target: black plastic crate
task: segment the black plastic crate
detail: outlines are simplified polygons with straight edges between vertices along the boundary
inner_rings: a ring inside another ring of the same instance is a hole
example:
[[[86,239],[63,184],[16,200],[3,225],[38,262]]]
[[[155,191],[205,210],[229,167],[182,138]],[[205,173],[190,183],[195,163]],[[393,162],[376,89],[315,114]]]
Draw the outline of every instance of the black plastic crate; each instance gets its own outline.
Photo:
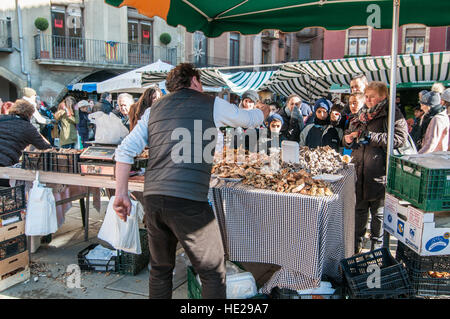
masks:
[[[139,229],[140,236],[141,248],[142,253],[138,255],[139,254],[128,253],[120,250],[118,251],[117,266],[117,270],[120,274],[135,275],[148,266],[150,257],[147,234],[147,229]]]
[[[78,174],[79,170],[78,162],[80,161],[80,153],[64,153],[60,152],[54,152],[48,153],[49,158],[48,161],[48,171],[63,173],[71,173]]]
[[[47,171],[48,169],[49,160],[49,156],[47,152],[33,151],[23,151],[22,154],[22,167],[23,169],[32,170],[36,170]]]
[[[78,264],[81,270],[88,271],[98,271],[113,272],[117,272],[117,257],[113,256],[109,261],[101,260],[89,260],[85,257],[91,250],[95,248],[99,244],[92,244],[87,247],[78,253]]]
[[[8,213],[17,211],[26,208],[26,201],[25,196],[24,185],[19,185],[14,187],[0,187],[0,215],[6,214]]]
[[[360,299],[409,298],[414,294],[405,268],[393,258],[386,248],[382,248],[354,256],[350,258],[341,260],[340,264],[345,275],[346,284],[347,284],[350,297]],[[370,282],[369,276],[376,274],[367,270],[370,265],[375,265],[379,267],[380,283],[379,288],[375,287],[369,287],[368,281]]]
[[[423,296],[427,296],[450,295],[450,255],[434,256],[421,256],[399,241],[396,252],[396,259],[400,262],[404,263],[412,285],[416,295]]]
[[[21,235],[16,237],[0,242],[0,260],[2,260],[24,252],[27,248],[27,242],[26,237],[25,235]]]

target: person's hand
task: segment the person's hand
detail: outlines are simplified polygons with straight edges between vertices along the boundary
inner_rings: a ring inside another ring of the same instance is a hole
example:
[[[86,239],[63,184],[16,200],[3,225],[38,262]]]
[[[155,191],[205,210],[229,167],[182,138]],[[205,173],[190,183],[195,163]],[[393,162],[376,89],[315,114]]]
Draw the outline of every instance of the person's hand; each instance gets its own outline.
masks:
[[[113,208],[119,218],[125,222],[127,221],[127,216],[129,216],[131,211],[132,205],[131,201],[128,195],[116,195],[115,198],[113,205]]]
[[[356,132],[353,132],[349,134],[344,136],[345,141],[347,144],[351,144],[352,143],[354,139],[358,137],[359,133],[355,131]]]
[[[255,107],[261,110],[262,112],[263,110],[264,118],[265,120],[270,114],[270,109],[269,105],[258,102]]]

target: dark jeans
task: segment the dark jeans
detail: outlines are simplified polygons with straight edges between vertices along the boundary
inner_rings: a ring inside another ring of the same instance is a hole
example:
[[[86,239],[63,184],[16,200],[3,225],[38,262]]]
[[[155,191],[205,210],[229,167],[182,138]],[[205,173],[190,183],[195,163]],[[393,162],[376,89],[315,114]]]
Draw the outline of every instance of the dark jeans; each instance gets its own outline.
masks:
[[[195,271],[200,277],[202,284],[202,295],[204,299],[226,299],[226,274],[223,245],[219,229],[213,212],[208,203],[160,195],[150,195],[144,197],[145,206],[145,222],[147,227],[150,252],[150,261],[151,267],[149,285],[149,298],[172,299],[172,281],[173,271],[175,267],[177,241],[181,244],[190,260]]]
[[[362,242],[365,234],[367,230],[367,226],[369,213],[369,210],[371,215],[370,234],[371,240],[376,242],[381,243],[383,239],[383,221],[384,203],[384,199],[379,200],[371,201],[366,201],[362,200],[357,202],[355,208],[355,253],[362,244]]]

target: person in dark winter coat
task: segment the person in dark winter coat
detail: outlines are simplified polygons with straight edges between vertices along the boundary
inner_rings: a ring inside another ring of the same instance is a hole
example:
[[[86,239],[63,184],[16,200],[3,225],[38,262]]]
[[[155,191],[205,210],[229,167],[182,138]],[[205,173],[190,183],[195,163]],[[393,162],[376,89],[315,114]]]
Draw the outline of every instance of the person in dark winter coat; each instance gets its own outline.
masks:
[[[284,124],[283,125],[280,132],[280,136],[285,140],[294,141],[298,142],[300,137],[300,133],[304,126],[304,122],[303,117],[301,113],[301,109],[302,101],[298,95],[293,94],[288,97],[286,104],[278,113],[283,119]]]
[[[83,148],[87,148],[87,144],[86,144],[89,139],[89,122],[90,122],[88,117],[89,113],[89,102],[85,100],[80,100],[77,104],[79,112],[79,121],[77,125],[77,130],[80,137]]]
[[[389,107],[387,86],[381,82],[372,82],[365,88],[365,106],[359,112],[359,116],[354,118],[350,123],[350,127],[345,133],[343,141],[344,146],[352,148],[352,162],[355,166],[357,178],[356,185],[355,232],[355,253],[359,252],[362,247],[362,242],[366,232],[369,210],[371,215],[371,228],[370,226],[372,244],[371,249],[382,247],[383,231],[383,216],[385,192],[386,166],[386,155],[388,135],[387,128]],[[396,107],[395,114],[394,135],[393,148],[400,148],[406,143],[408,136],[408,129],[407,124],[400,110]]]
[[[106,114],[108,114],[113,111],[112,100],[112,96],[109,92],[105,92],[101,94],[101,96],[100,100],[94,107],[94,112],[98,111],[102,111],[103,112]]]
[[[419,106],[414,109],[414,121],[410,135],[414,142],[416,146],[417,147],[418,147],[418,143],[421,138],[422,138],[421,133],[421,123],[424,115],[424,111],[422,110],[420,106]]]
[[[300,135],[300,140],[299,142],[300,146],[307,146],[310,148],[314,148],[327,145],[339,152],[339,150],[343,133],[342,130],[336,127],[331,124],[329,115],[331,102],[324,99],[319,99],[315,106],[315,110],[314,123],[307,125],[302,131]]]
[[[36,128],[32,125],[30,121],[35,111],[35,107],[30,103],[22,99],[18,99],[9,110],[9,115],[0,115],[0,167],[6,167],[18,163],[23,150],[30,144],[39,149],[47,149],[52,147],[40,134]],[[0,186],[9,186],[8,180],[0,180]]]

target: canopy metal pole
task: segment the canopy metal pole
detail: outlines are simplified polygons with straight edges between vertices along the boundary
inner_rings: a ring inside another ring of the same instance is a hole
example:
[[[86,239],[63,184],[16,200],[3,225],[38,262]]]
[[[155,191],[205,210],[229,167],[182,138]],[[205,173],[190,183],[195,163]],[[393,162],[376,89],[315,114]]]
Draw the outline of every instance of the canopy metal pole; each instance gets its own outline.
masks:
[[[397,72],[397,63],[398,41],[399,17],[400,4],[400,0],[393,0],[393,12],[392,35],[391,67],[390,82],[389,112],[388,119],[388,134],[387,155],[386,176],[388,176],[389,170],[389,157],[392,153],[393,149],[394,133],[395,113],[396,105],[396,94]]]
[[[399,24],[399,20],[400,0],[393,0],[393,12],[392,35],[391,62],[390,87],[389,107],[388,120],[388,133],[386,167],[386,182],[389,175],[389,158],[393,151],[394,129],[395,118],[396,100],[397,67],[398,34]],[[384,229],[383,242],[383,247],[389,250],[390,236],[388,232]]]

